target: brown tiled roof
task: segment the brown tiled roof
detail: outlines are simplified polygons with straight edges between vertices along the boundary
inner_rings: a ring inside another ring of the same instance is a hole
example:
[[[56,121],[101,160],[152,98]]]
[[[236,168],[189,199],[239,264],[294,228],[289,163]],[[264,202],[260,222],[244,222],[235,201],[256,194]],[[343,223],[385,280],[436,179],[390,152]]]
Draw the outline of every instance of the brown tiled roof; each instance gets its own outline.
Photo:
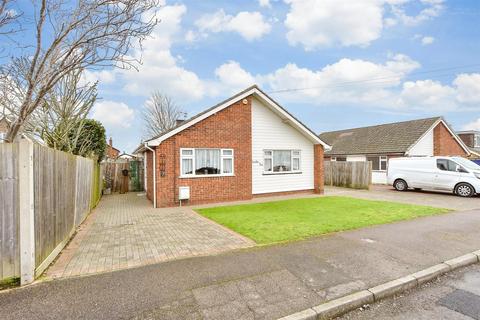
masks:
[[[323,133],[319,135],[320,139],[332,146],[332,150],[325,153],[327,154],[334,155],[376,154],[393,153],[404,153],[415,143],[419,140],[426,131],[431,128],[434,123],[443,118],[434,116],[433,118],[422,119],[372,126]]]
[[[252,85],[244,90],[221,102],[201,112],[186,120],[179,123],[174,127],[158,135],[148,139],[145,141],[148,142],[157,139],[182,126],[191,122],[197,118],[209,112],[231,100],[232,100],[255,88],[256,89],[261,92],[271,100],[281,109],[289,115],[294,119],[302,126],[313,135],[316,136],[316,134],[313,130],[308,127],[297,118],[294,116],[277,102],[269,96],[262,90],[256,85]]]

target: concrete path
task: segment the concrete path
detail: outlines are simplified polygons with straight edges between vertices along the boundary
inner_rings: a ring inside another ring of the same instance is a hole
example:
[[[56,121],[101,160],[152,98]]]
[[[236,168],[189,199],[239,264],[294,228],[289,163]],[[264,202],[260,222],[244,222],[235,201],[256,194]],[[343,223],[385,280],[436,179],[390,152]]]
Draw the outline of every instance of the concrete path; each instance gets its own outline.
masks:
[[[77,234],[58,259],[46,272],[46,277],[53,278],[83,275],[102,272],[106,272],[193,256],[213,254],[224,251],[252,246],[254,242],[239,235],[197,214],[188,208],[180,208],[154,209],[144,196],[132,193],[121,195],[111,195],[103,197],[95,211],[82,226]]]
[[[480,210],[452,213],[340,233],[287,244],[238,250],[206,257],[196,257],[90,276],[49,281],[28,287],[0,293],[1,318],[8,319],[221,319],[275,319],[350,293],[389,281],[463,254],[480,249]]]
[[[330,187],[325,187],[325,195],[330,196],[336,195],[341,196],[346,196],[371,200],[381,200],[414,204],[445,208],[456,210],[465,210],[480,209],[480,196],[476,196],[471,198],[464,198],[454,195],[451,193],[446,193],[423,191],[415,191],[411,190],[403,192],[396,191],[393,187],[384,185],[373,185],[370,190],[357,190],[344,188]]]
[[[409,320],[414,319],[461,320],[480,320],[480,267],[479,264],[464,268],[445,275],[433,282],[411,291],[380,302],[370,306],[367,310],[361,311],[355,311],[345,315],[339,319],[344,320],[363,320],[376,319]]]

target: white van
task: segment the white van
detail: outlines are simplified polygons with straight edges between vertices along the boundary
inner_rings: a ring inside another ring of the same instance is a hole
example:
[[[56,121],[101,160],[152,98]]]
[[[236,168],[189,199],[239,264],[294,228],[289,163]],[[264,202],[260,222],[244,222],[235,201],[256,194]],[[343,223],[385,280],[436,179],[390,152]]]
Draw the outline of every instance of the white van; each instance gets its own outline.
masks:
[[[404,191],[410,188],[415,189],[420,189],[449,191],[463,197],[469,197],[475,194],[480,194],[480,166],[469,160],[459,157],[439,157],[424,157],[394,158],[390,159],[387,171],[387,178],[388,184],[393,186],[397,191]]]

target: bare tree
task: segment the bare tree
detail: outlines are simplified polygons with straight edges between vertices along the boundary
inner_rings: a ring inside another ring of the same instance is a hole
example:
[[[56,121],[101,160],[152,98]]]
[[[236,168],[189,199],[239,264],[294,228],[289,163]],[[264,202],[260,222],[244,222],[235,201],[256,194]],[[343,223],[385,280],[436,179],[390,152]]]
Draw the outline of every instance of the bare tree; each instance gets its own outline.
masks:
[[[6,140],[11,143],[28,118],[43,102],[46,94],[55,86],[58,81],[71,72],[88,68],[111,66],[123,68],[136,67],[138,60],[128,56],[128,52],[148,36],[157,22],[153,11],[159,4],[159,0],[91,0],[86,1],[42,0],[34,0],[33,5],[35,19],[34,42],[29,51],[18,57],[13,58],[11,62],[3,68],[3,78],[9,87],[11,81],[21,94],[14,99],[19,104],[15,108],[14,119],[7,134]]]
[[[10,25],[19,18],[21,14],[12,8],[11,7],[11,6],[14,1],[10,0],[0,0],[0,35],[5,35],[14,32],[14,29],[10,28],[6,28],[6,26]]]
[[[142,115],[144,124],[145,136],[152,137],[159,135],[167,131],[176,126],[178,120],[185,117],[186,113],[173,101],[171,97],[162,94],[157,91],[157,92],[152,93],[151,97],[146,103]]]
[[[92,142],[81,138],[84,121],[89,113],[97,97],[97,84],[90,84],[82,85],[82,71],[75,71],[62,78],[53,89],[46,94],[43,104],[35,110],[27,123],[25,130],[39,137],[49,146],[56,149],[72,153],[78,152],[83,155]]]

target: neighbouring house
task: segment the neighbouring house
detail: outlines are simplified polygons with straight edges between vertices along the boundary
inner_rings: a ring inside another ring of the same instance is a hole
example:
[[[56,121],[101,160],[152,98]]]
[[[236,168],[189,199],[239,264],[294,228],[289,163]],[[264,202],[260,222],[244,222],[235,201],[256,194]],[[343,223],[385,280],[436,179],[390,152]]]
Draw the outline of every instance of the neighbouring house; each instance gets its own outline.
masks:
[[[0,119],[0,143],[3,143],[5,139],[9,128],[9,124],[8,120],[4,117]]]
[[[117,159],[132,160],[136,159],[136,156],[132,154],[129,154],[125,152],[122,153],[117,156]]]
[[[144,147],[136,151],[145,153],[146,181],[146,196],[158,207],[174,206],[180,204],[179,198],[188,199],[188,204],[194,204],[241,200],[248,200],[257,196],[274,195],[301,192],[323,193],[323,154],[329,147],[319,137],[256,86],[252,86],[228,99],[179,124],[174,128],[158,136],[146,141]]]
[[[118,148],[113,147],[113,141],[111,137],[110,137],[107,145],[106,156],[107,159],[113,160],[117,159],[120,154],[120,150],[116,149]]]
[[[407,156],[462,156],[466,157],[470,156],[470,151],[463,141],[458,137],[442,117],[429,118],[379,125],[321,133],[319,137],[333,148],[325,153],[325,160],[336,161],[372,161],[372,183],[379,184],[386,184],[388,158]]]
[[[461,131],[457,132],[457,134],[467,146],[470,150],[471,154],[470,158],[475,159],[480,159],[480,131],[471,130],[469,131]]]

